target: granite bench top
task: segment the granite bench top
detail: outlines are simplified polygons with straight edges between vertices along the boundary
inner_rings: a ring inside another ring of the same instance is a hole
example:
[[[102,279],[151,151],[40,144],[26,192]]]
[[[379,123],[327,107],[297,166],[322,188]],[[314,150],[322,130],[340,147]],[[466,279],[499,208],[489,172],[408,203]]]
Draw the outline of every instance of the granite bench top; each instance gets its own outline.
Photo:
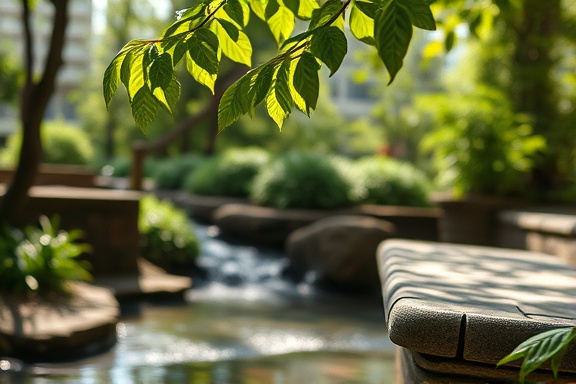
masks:
[[[504,210],[499,213],[499,220],[506,224],[512,225],[524,230],[554,234],[564,236],[576,236],[576,212],[569,212],[561,211],[555,212],[552,210],[540,212],[536,209],[532,211]]]
[[[475,365],[490,369],[521,342],[536,334],[552,328],[576,325],[576,268],[567,266],[555,257],[532,252],[464,245],[402,240],[389,240],[382,243],[378,250],[379,268],[382,281],[385,312],[390,339],[396,344],[412,351],[418,356],[423,356],[459,362],[466,366]],[[561,371],[576,373],[576,348],[570,348],[561,367]],[[438,363],[436,369],[443,369],[442,364]]]

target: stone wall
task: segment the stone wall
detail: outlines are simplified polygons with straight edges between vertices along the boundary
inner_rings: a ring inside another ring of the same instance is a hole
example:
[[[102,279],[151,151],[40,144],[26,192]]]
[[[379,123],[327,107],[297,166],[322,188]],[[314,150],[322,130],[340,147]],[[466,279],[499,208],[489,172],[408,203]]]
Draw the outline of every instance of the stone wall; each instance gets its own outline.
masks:
[[[28,224],[37,221],[39,215],[43,214],[49,217],[55,214],[59,214],[62,220],[62,227],[66,229],[79,228],[85,232],[85,240],[93,246],[93,252],[85,257],[93,266],[91,271],[95,276],[126,275],[138,275],[137,259],[139,255],[139,245],[140,235],[138,229],[138,218],[140,193],[132,191],[96,189],[58,186],[35,186],[30,191],[30,199],[21,217],[22,224]]]
[[[497,245],[503,247],[529,250],[558,256],[570,265],[576,265],[576,213],[570,208],[536,208],[522,211],[510,210],[500,211],[499,218]]]

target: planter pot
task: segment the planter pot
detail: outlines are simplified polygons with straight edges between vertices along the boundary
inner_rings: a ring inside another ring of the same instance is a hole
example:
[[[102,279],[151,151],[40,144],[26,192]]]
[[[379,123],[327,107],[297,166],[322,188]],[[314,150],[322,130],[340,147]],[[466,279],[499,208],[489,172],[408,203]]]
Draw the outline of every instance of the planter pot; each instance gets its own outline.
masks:
[[[436,202],[443,212],[439,222],[439,240],[445,242],[481,245],[495,245],[497,234],[497,213],[503,209],[514,209],[527,205],[523,201],[495,196],[472,196],[460,199],[437,199]]]

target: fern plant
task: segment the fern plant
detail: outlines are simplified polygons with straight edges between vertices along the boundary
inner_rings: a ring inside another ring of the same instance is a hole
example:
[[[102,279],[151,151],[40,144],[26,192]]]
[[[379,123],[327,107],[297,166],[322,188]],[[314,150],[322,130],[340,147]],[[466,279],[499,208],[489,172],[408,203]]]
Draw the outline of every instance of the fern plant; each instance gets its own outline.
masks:
[[[64,231],[59,229],[59,218],[54,216],[51,220],[44,216],[40,216],[40,226],[27,226],[23,232],[9,227],[4,227],[1,234],[0,241],[0,292],[5,293],[24,293],[34,291],[41,293],[55,292],[60,293],[67,292],[69,281],[90,281],[92,277],[88,270],[90,265],[85,261],[77,258],[83,254],[90,251],[91,247],[87,244],[78,242],[82,237],[83,233],[79,230]]]

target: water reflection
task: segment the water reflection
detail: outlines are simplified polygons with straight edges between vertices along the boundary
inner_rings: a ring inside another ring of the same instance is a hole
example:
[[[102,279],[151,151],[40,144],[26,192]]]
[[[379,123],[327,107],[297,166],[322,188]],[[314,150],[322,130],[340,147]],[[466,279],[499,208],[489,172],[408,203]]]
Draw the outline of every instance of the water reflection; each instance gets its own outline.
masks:
[[[199,226],[198,231],[204,239],[200,262],[205,268],[204,280],[198,276],[184,303],[132,302],[132,310],[125,310],[122,322],[117,326],[118,344],[107,353],[67,364],[38,364],[25,366],[21,372],[0,375],[0,383],[188,383],[193,384],[216,383],[244,383],[248,384],[291,383],[392,383],[392,353],[394,348],[386,335],[382,305],[379,297],[343,296],[319,291],[305,283],[295,284],[281,278],[284,260],[278,250],[261,249],[223,240],[213,227]]]

